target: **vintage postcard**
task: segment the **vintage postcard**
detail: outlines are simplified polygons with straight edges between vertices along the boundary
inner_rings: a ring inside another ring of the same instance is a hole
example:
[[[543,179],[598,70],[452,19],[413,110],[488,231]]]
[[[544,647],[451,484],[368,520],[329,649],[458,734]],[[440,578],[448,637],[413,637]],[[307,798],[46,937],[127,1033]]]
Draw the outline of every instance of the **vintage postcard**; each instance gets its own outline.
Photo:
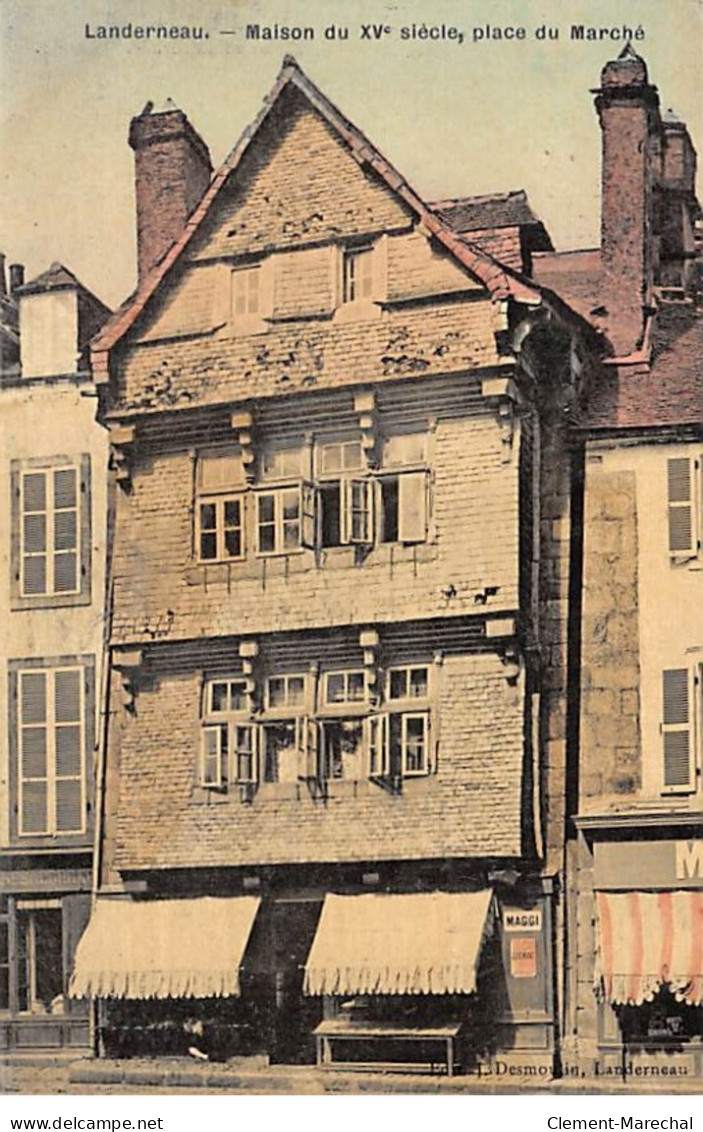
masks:
[[[703,1089],[703,231],[696,153],[703,141],[703,9],[699,0],[445,1],[203,0],[0,0],[0,935],[0,1085],[9,1094],[261,1094],[606,1095],[671,1102]]]

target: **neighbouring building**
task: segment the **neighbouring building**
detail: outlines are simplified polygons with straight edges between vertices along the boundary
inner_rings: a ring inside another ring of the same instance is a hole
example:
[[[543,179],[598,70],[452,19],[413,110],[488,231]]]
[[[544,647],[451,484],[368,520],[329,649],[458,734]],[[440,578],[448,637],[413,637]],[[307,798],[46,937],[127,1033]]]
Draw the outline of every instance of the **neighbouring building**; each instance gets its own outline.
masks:
[[[566,934],[567,998],[564,1055],[569,1071],[638,1080],[659,1077],[686,1083],[703,1071],[703,559],[703,271],[696,235],[701,213],[695,193],[696,154],[686,127],[670,112],[662,116],[644,61],[628,50],[604,68],[595,100],[603,135],[602,245],[600,251],[539,256],[536,275],[607,332],[614,350],[582,404],[577,424],[585,443],[583,582],[581,601],[580,760],[572,769],[570,807],[574,822],[569,848],[569,888],[574,894]]]
[[[0,966],[0,1050],[4,1055],[40,1050],[89,1048],[88,1004],[68,1000],[67,987],[76,943],[88,919],[92,889],[94,756],[98,724],[97,703],[104,629],[106,535],[107,431],[96,422],[97,395],[90,376],[88,343],[110,311],[59,263],[26,284],[21,266],[10,266],[10,286],[6,286],[4,257],[0,257],[1,362],[0,377],[0,692]]]
[[[557,942],[564,928],[563,860],[569,704],[567,669],[572,470],[568,417],[602,340],[587,320],[524,275],[552,243],[521,193],[427,204],[288,57],[261,113],[212,178],[207,148],[180,109],[147,107],[129,128],[135,154],[140,287],[93,342],[93,368],[111,441],[116,492],[104,759],[96,906],[78,951],[72,994],[99,1000],[101,1046],[113,1054],[203,1048],[213,1056],[252,1051],[284,1061],[375,1062],[492,1070],[496,1058],[549,1075],[559,1040]]]

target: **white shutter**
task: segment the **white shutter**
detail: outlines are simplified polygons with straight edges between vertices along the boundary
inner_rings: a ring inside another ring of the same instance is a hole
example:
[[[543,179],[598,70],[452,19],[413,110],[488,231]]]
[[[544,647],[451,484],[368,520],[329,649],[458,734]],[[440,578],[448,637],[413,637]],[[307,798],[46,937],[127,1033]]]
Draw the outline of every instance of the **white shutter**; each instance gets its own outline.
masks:
[[[227,753],[226,745],[227,727],[226,723],[203,727],[201,741],[201,770],[200,779],[202,787],[219,788],[223,785]]]
[[[668,459],[667,464],[668,532],[670,554],[675,557],[687,557],[696,553],[696,536],[694,518],[694,461],[686,457]]]
[[[400,542],[422,542],[426,540],[427,522],[427,477],[424,471],[401,474],[398,478],[398,538]]]
[[[342,544],[371,545],[374,540],[375,516],[375,482],[370,479],[343,478],[340,484],[341,497],[340,540]]]
[[[19,828],[20,835],[42,834],[50,832],[49,817],[49,758],[48,743],[49,731],[47,715],[48,703],[48,682],[46,672],[21,672],[19,680],[19,700],[20,716],[19,739],[19,785],[20,789]]]
[[[316,720],[306,717],[302,720],[301,739],[299,747],[299,764],[298,777],[305,780],[316,780],[320,777],[319,762],[319,728]]]
[[[366,729],[366,746],[368,753],[368,770],[369,776],[378,778],[387,777],[389,773],[389,717],[387,713],[367,717],[365,721]]]
[[[301,489],[301,546],[314,550],[316,544],[316,492],[314,486],[307,482],[303,482]]]
[[[234,724],[234,754],[235,764],[232,770],[232,776],[240,784],[254,784],[258,782],[259,747],[260,727],[255,724]]]
[[[663,671],[663,708],[662,725],[663,747],[663,783],[665,792],[691,792],[694,788],[695,768],[693,754],[693,675],[687,667]]]

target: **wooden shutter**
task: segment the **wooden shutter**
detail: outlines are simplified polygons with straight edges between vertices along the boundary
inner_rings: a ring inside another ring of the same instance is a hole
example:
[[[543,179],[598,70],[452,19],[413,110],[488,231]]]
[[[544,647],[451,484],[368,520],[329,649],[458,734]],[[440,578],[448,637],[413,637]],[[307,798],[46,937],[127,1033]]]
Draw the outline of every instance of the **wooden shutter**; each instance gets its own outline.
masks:
[[[368,753],[368,772],[370,777],[388,777],[390,766],[389,717],[387,713],[367,717],[365,721],[366,727],[366,746]]]
[[[316,544],[316,492],[314,487],[311,483],[303,482],[301,489],[301,546],[314,550]]]
[[[426,540],[427,522],[427,477],[424,471],[401,474],[398,478],[398,538],[400,542],[422,542]]]
[[[57,670],[53,675],[54,718],[53,716],[55,788],[55,829],[57,833],[75,833],[83,831],[85,824],[85,809],[83,795],[83,745],[82,722],[83,717],[81,687],[82,673],[79,669]]]
[[[299,749],[298,777],[307,780],[317,780],[320,776],[319,756],[320,752],[319,727],[316,720],[306,717],[302,721]]]
[[[255,784],[258,780],[258,758],[260,727],[255,724],[234,724],[235,737],[234,752],[236,763],[232,773],[239,784]]]
[[[693,677],[688,668],[682,668],[663,671],[663,711],[662,724],[663,746],[663,782],[665,792],[689,792],[694,789],[693,729],[692,710],[693,701],[692,688]]]
[[[19,833],[24,835],[49,833],[48,784],[49,772],[48,761],[47,674],[43,672],[26,672],[20,674],[19,706],[20,710],[19,743],[19,756],[20,814]]]
[[[213,788],[219,788],[223,785],[227,754],[227,724],[218,724],[204,727],[201,736],[201,766],[200,781],[202,786]]]
[[[695,462],[687,457],[668,459],[667,464],[668,528],[669,542],[669,551],[672,556],[689,556],[696,553],[696,536],[694,520],[694,470]]]

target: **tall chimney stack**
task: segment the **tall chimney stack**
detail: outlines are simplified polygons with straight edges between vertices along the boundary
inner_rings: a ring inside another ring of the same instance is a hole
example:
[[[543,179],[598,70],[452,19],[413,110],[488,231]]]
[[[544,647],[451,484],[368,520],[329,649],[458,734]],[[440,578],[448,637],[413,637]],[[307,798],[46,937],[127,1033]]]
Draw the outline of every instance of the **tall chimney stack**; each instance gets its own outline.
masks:
[[[164,109],[157,112],[149,102],[139,116],[132,119],[129,131],[129,143],[135,154],[135,176],[137,227],[138,275],[140,283],[180,234],[188,218],[207,188],[212,170],[208,147],[181,111],[168,99]]]
[[[11,264],[9,268],[10,288],[10,294],[14,295],[17,290],[23,286],[25,278],[25,269],[23,264]]]
[[[608,333],[617,356],[625,356],[637,349],[642,340],[646,308],[650,303],[656,245],[653,229],[653,185],[658,171],[655,167],[660,157],[660,133],[659,101],[656,88],[649,84],[646,65],[628,44],[616,60],[608,62],[601,73],[601,86],[596,92],[596,106],[602,131],[602,187],[601,254],[603,270],[603,299],[608,312]]]

